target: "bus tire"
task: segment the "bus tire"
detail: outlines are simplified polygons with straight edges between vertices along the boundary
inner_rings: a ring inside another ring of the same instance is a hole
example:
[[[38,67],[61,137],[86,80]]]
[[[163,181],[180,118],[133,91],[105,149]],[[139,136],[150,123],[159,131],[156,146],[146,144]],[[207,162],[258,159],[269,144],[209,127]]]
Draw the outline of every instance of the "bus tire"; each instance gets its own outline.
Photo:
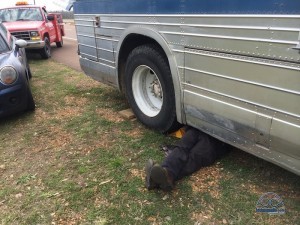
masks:
[[[125,69],[125,92],[128,102],[137,118],[141,122],[148,127],[164,133],[172,131],[178,128],[179,126],[176,115],[175,100],[174,88],[171,74],[168,62],[162,51],[154,45],[150,44],[136,47],[129,55],[127,61]]]
[[[47,59],[51,57],[51,46],[50,41],[46,36],[44,39],[44,43],[45,43],[44,47],[41,49],[40,54],[43,59]]]

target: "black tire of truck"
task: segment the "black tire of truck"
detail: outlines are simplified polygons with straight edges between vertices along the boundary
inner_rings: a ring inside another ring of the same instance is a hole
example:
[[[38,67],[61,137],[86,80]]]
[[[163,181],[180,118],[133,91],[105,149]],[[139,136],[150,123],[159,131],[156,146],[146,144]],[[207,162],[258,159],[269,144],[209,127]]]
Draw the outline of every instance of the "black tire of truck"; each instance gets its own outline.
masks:
[[[40,50],[40,54],[43,59],[47,59],[51,57],[51,46],[50,41],[46,36],[44,39],[45,46],[44,44],[44,47]]]
[[[128,102],[132,109],[138,120],[151,129],[157,130],[163,133],[171,132],[180,127],[179,123],[177,121],[176,113],[174,88],[171,74],[168,62],[163,52],[156,46],[152,44],[147,45],[143,45],[135,48],[129,55],[125,69],[125,92]]]
[[[61,35],[61,41],[60,42],[56,42],[57,49],[58,48],[64,47],[63,46],[63,37]]]

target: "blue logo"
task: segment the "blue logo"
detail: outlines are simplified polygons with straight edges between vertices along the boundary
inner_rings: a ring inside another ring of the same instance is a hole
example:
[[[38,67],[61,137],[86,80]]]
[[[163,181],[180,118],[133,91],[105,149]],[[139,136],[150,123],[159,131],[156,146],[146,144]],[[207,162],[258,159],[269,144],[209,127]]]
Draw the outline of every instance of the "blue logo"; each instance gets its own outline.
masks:
[[[275,193],[271,192],[267,192],[261,196],[256,205],[256,212],[265,213],[267,213],[273,215],[278,215],[285,214],[285,207],[283,201],[280,196],[279,196]]]

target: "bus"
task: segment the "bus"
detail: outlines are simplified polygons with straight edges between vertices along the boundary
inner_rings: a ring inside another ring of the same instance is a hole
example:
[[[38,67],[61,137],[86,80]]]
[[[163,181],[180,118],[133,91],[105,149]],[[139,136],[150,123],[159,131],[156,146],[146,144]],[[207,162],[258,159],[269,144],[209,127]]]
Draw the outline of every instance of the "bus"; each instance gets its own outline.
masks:
[[[165,133],[175,129],[180,125],[188,125],[199,129],[221,140],[300,175],[300,1],[290,0],[254,0],[250,1],[238,0],[76,0],[74,4],[74,18],[76,27],[81,68],[89,76],[100,82],[114,86],[124,93],[129,104],[139,121],[148,127]]]

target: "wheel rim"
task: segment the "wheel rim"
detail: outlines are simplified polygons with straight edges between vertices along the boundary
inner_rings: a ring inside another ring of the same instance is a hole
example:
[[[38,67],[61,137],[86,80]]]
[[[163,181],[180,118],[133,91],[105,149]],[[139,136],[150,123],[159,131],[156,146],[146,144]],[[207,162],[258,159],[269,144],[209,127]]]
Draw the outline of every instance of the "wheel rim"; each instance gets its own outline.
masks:
[[[135,69],[132,79],[132,90],[135,101],[137,105],[142,112],[149,117],[154,117],[158,115],[162,108],[163,102],[163,92],[161,84],[159,79],[155,72],[149,67],[145,65],[141,65]]]

